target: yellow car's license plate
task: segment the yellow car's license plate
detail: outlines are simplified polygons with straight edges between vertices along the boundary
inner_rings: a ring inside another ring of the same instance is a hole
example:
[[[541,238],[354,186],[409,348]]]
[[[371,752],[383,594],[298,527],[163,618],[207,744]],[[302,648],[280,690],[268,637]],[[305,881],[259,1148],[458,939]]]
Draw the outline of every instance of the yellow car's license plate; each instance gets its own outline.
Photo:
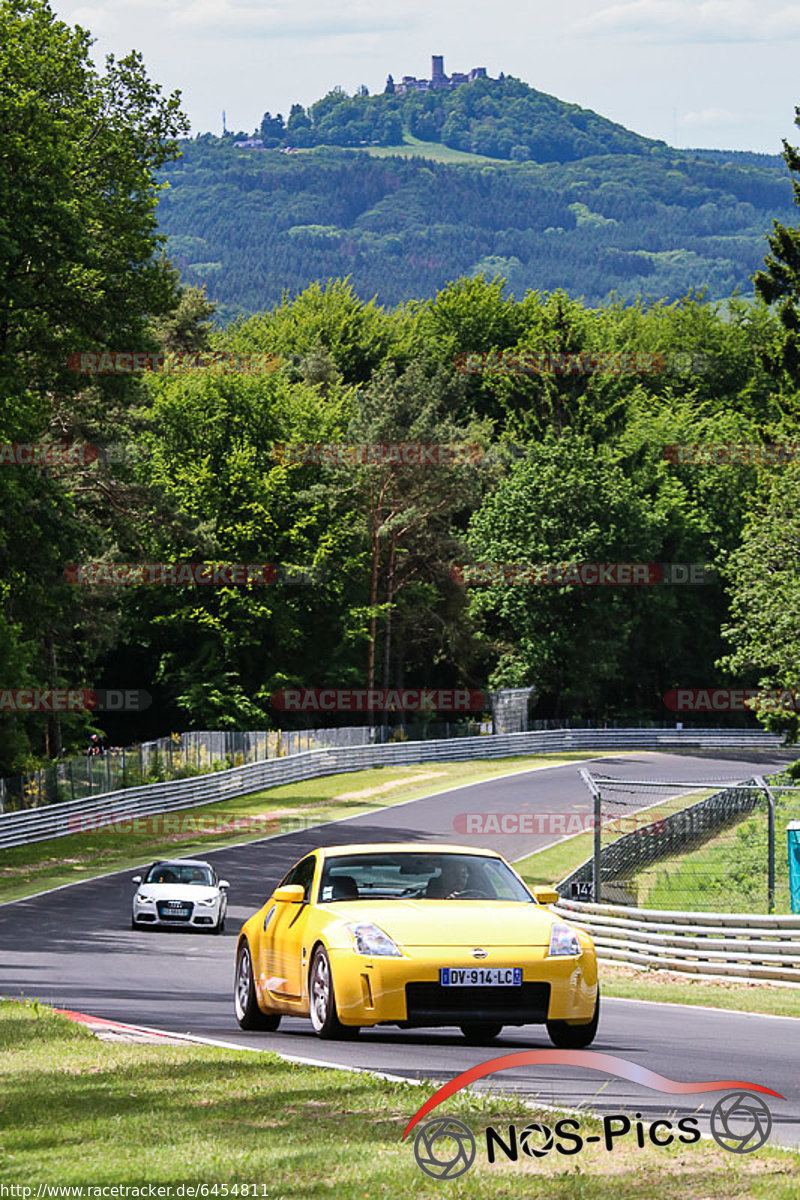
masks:
[[[440,968],[440,985],[449,987],[468,986],[522,986],[522,968]]]

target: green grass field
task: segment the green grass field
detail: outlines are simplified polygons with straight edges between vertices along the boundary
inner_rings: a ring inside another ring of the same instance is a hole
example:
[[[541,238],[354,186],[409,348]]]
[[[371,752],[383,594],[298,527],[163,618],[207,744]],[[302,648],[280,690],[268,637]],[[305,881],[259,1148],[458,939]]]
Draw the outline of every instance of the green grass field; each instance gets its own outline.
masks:
[[[374,157],[383,158],[393,156],[408,158],[420,157],[443,163],[481,166],[484,165],[500,165],[511,168],[516,165],[512,160],[498,159],[449,147],[442,143],[430,142],[419,139],[405,130],[403,143],[387,146],[355,146],[347,149],[365,152]],[[318,150],[332,149],[341,150],[342,147],[321,147],[297,148],[293,153],[308,154]]]
[[[441,143],[423,141],[406,132],[404,142],[395,146],[377,147],[363,147],[371,156],[378,157],[400,156],[408,158],[413,157],[424,157],[438,162],[470,165],[501,164],[508,167],[515,165],[508,160],[497,159],[452,148]]]
[[[688,853],[658,862],[633,878],[641,901],[651,908],[765,913],[767,909],[768,832],[766,807],[762,804],[756,813],[745,817]],[[785,829],[790,819],[800,818],[800,790],[776,800],[775,913],[791,913],[787,845]]]
[[[171,1186],[206,1184],[208,1197],[224,1195],[220,1188],[248,1185],[249,1193],[275,1200],[398,1200],[413,1197],[500,1200],[685,1200],[689,1197],[717,1200],[793,1200],[800,1155],[764,1148],[749,1155],[734,1155],[709,1142],[638,1149],[634,1132],[608,1151],[601,1142],[568,1159],[554,1151],[544,1158],[488,1164],[480,1132],[489,1124],[523,1126],[532,1121],[554,1124],[555,1114],[526,1107],[518,1098],[460,1093],[439,1110],[466,1122],[479,1141],[475,1164],[463,1178],[445,1182],[430,1179],[416,1166],[411,1141],[400,1140],[407,1122],[434,1089],[377,1079],[372,1076],[287,1063],[273,1055],[201,1046],[137,1045],[100,1041],[84,1029],[38,1005],[0,1002],[0,1184],[7,1188],[59,1186]],[[581,1133],[602,1133],[600,1122],[580,1115]]]

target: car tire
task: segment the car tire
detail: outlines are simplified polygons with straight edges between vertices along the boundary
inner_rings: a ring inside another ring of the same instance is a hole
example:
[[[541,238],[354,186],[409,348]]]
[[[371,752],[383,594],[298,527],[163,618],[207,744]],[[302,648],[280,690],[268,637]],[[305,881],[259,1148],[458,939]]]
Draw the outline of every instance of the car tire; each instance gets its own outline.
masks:
[[[493,1041],[500,1033],[503,1027],[501,1023],[493,1022],[476,1023],[465,1023],[460,1026],[461,1031],[466,1041],[472,1045],[478,1045]]]
[[[329,958],[326,951],[322,946],[318,946],[313,955],[309,975],[309,1013],[313,1028],[318,1037],[325,1039],[345,1039],[357,1036],[360,1030],[359,1026],[344,1026],[338,1018],[332,972]]]
[[[600,995],[598,991],[594,1013],[592,1018],[588,1023],[580,1024],[573,1024],[560,1020],[546,1021],[547,1031],[551,1040],[556,1047],[566,1049],[579,1049],[590,1045],[596,1036],[599,1021],[600,1001]]]
[[[216,935],[224,934],[225,926],[225,920],[224,916],[220,918],[215,926],[213,926],[211,932]]]
[[[234,1009],[238,1023],[242,1029],[251,1030],[274,1031],[278,1029],[281,1019],[280,1014],[264,1013],[258,1006],[256,998],[251,955],[248,943],[244,941],[237,951],[234,985]]]

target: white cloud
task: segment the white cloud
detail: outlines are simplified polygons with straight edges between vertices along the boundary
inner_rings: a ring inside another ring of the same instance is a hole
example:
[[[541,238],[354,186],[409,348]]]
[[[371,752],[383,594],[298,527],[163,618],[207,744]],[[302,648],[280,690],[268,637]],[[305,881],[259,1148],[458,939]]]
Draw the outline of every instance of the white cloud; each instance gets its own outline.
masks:
[[[628,35],[640,40],[652,42],[703,43],[749,43],[793,40],[800,37],[800,2],[776,3],[772,0],[694,0],[629,0],[606,7],[574,24],[572,33],[603,36]]]
[[[69,18],[71,24],[80,26],[96,35],[109,33],[114,27],[116,23],[114,14],[105,9],[89,7],[80,7],[71,11]]]
[[[686,112],[681,118],[681,124],[699,127],[711,126],[713,127],[740,124],[743,118],[727,109],[717,108],[708,108],[700,110]]]
[[[379,6],[359,0],[341,0],[334,6],[322,0],[310,0],[300,8],[291,0],[270,4],[257,0],[172,0],[168,7],[167,23],[170,28],[183,32],[208,33],[217,38],[240,37],[259,38],[334,37],[345,35],[406,30],[415,22],[407,8],[397,0]]]

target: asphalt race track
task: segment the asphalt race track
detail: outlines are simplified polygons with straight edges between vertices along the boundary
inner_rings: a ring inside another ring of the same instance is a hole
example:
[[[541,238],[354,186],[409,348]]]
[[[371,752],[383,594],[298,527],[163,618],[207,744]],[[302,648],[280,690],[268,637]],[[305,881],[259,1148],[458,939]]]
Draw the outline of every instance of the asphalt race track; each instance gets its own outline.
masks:
[[[409,1078],[444,1082],[474,1064],[521,1049],[552,1048],[543,1025],[511,1029],[489,1046],[469,1047],[457,1030],[401,1030],[388,1026],[363,1031],[354,1042],[318,1041],[308,1021],[284,1018],[279,1033],[243,1033],[234,1020],[231,996],[235,940],[240,923],[260,906],[289,867],[316,844],[415,840],[491,846],[513,861],[554,840],[552,833],[527,836],[458,834],[452,825],[458,813],[590,812],[591,800],[578,775],[579,765],[590,765],[602,773],[635,779],[732,780],[767,772],[797,755],[717,752],[691,755],[639,753],[528,772],[471,785],[355,818],[254,843],[208,852],[219,874],[231,881],[227,931],[221,938],[179,930],[160,932],[130,929],[131,870],[0,906],[0,995],[29,998],[113,1020],[202,1036],[332,1063],[378,1070]],[[771,1141],[800,1146],[800,1021],[687,1007],[604,999],[599,1032],[592,1049],[622,1057],[681,1082],[738,1079],[763,1085],[785,1095],[785,1102],[766,1097],[774,1121]],[[672,1097],[593,1071],[561,1066],[537,1066],[502,1072],[480,1085],[570,1108],[585,1107],[597,1112],[635,1111],[650,1119],[675,1113],[709,1112],[723,1092]]]

